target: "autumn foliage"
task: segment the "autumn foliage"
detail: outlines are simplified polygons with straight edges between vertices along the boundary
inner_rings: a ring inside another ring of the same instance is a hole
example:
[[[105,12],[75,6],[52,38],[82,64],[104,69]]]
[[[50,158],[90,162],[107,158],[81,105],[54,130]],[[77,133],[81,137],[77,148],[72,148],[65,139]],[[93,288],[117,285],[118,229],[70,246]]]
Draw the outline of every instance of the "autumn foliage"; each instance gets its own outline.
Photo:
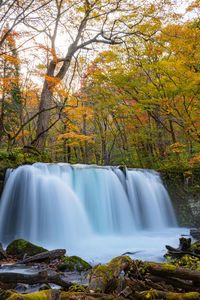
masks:
[[[9,149],[31,145],[38,146],[37,142],[44,134],[42,150],[48,150],[54,159],[72,163],[123,164],[130,166],[154,168],[171,165],[183,164],[189,167],[200,164],[200,122],[199,118],[200,106],[200,40],[199,1],[194,1],[185,9],[189,17],[184,18],[175,11],[173,1],[150,1],[147,6],[142,0],[140,6],[130,6],[130,2],[125,0],[114,3],[106,1],[81,1],[75,7],[71,1],[50,1],[44,2],[46,8],[40,11],[43,19],[36,28],[33,20],[28,20],[30,28],[37,31],[36,35],[26,31],[26,39],[30,40],[27,47],[18,48],[24,43],[25,35],[19,30],[10,30],[8,26],[1,32],[0,63],[1,72],[0,81],[0,147]],[[56,46],[56,39],[65,32],[67,27],[64,23],[64,13],[68,13],[70,37],[68,41],[63,39],[63,44],[72,43],[64,55],[63,46]],[[45,34],[49,42],[37,40],[37,34]],[[29,54],[34,60],[34,64],[29,67]],[[99,33],[94,36],[92,29],[95,25]],[[95,54],[90,55],[93,46],[97,45]],[[43,118],[40,130],[38,130],[38,120]],[[108,18],[116,11],[116,19]],[[37,5],[43,6],[42,2],[37,1]],[[76,15],[74,23],[70,20]],[[57,15],[53,16],[52,11],[56,11]],[[98,46],[104,44],[104,49]],[[52,16],[52,22],[48,22]],[[101,18],[105,18],[103,24]]]

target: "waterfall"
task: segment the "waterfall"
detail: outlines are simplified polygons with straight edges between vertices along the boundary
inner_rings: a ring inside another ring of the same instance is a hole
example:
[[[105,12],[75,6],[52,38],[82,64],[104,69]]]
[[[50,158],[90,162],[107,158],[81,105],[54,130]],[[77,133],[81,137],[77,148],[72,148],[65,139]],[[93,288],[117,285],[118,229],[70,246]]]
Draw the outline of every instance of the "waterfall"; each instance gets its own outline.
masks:
[[[99,252],[109,239],[111,248],[123,240],[126,248],[125,242],[145,231],[152,235],[155,231],[168,229],[177,226],[176,220],[169,196],[157,172],[148,170],[127,169],[125,173],[116,167],[104,167],[81,165],[35,163],[37,164],[21,166],[7,174],[6,181],[0,203],[0,240],[4,245],[17,238],[23,238],[38,244],[52,248],[64,247],[73,251],[89,245]],[[110,241],[115,239],[114,244]]]

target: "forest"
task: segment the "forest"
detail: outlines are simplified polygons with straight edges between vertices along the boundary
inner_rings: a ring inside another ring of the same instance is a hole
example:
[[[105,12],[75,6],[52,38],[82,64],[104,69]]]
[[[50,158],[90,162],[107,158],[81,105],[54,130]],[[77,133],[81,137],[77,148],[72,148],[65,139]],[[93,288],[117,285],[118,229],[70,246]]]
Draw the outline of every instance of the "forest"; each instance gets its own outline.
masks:
[[[200,300],[200,0],[0,0],[0,300],[99,300],[135,300],[139,299]]]
[[[199,1],[179,1],[171,0],[137,1],[120,0],[116,1],[99,0],[89,1],[41,0],[16,1],[1,1],[0,8],[0,129],[0,159],[5,160],[10,158],[14,160],[31,162],[39,159],[57,161],[105,165],[126,165],[130,167],[136,167],[160,169],[178,165],[188,168],[198,165],[200,161],[200,128],[199,113],[200,103],[199,99],[200,79],[200,6]]]

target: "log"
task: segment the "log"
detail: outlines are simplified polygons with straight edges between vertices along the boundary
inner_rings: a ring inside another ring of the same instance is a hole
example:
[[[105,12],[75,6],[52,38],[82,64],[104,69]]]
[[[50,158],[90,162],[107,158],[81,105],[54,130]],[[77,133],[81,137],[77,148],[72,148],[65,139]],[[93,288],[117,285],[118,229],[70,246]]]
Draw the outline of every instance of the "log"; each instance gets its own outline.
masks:
[[[149,263],[147,268],[149,273],[150,273],[153,275],[157,275],[163,277],[171,277],[194,281],[196,283],[200,284],[200,271],[191,270],[179,267],[173,266],[175,265],[156,263]]]
[[[200,255],[197,254],[193,252],[189,251],[183,251],[172,247],[168,245],[165,246],[168,251],[169,252],[165,255],[167,256],[167,255],[175,257],[177,257],[177,258],[182,256],[185,255],[189,255],[200,259]]]
[[[153,282],[157,283],[164,282],[168,285],[170,285],[174,287],[175,288],[181,289],[187,292],[191,292],[196,291],[200,292],[200,287],[195,287],[192,283],[191,281],[188,281],[176,278],[163,277],[152,275],[148,275],[148,278]],[[164,290],[163,288],[162,290]]]
[[[65,255],[66,251],[65,249],[57,249],[55,250],[43,252],[39,254],[37,254],[28,258],[26,258],[19,262],[14,265],[22,264],[25,264],[30,262],[41,261],[47,260],[47,259],[51,261],[57,258],[59,258]]]
[[[186,293],[180,293],[168,292],[157,290],[146,290],[148,291],[139,292],[135,292],[134,297],[135,295],[135,299],[143,300],[150,299],[161,299],[182,300],[199,300],[200,298],[200,294],[196,292]]]
[[[34,274],[25,274],[10,272],[6,272],[0,273],[0,283],[11,284],[15,283],[15,284],[19,283],[32,284],[42,283],[40,284],[47,283],[53,283],[62,287],[66,289],[70,289],[68,288],[73,285],[73,283],[63,280],[58,273],[53,272],[52,274],[48,274],[48,272],[46,271],[41,271],[41,272]]]

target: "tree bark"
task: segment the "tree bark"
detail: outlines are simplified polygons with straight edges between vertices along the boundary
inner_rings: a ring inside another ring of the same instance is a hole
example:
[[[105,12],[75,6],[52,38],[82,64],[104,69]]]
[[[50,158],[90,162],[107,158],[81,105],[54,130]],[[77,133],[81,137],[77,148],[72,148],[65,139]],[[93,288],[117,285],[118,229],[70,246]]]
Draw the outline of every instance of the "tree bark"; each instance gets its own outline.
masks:
[[[39,111],[44,111],[39,114],[37,124],[37,128],[36,137],[34,145],[35,146],[42,150],[44,150],[45,146],[45,144],[48,132],[47,129],[49,126],[50,115],[50,111],[46,109],[50,108],[51,104],[51,99],[53,94],[52,89],[53,85],[46,79],[45,79],[41,95],[41,98],[39,107]],[[47,76],[49,77],[53,77],[56,65],[53,61],[52,61],[49,66],[47,72]]]

